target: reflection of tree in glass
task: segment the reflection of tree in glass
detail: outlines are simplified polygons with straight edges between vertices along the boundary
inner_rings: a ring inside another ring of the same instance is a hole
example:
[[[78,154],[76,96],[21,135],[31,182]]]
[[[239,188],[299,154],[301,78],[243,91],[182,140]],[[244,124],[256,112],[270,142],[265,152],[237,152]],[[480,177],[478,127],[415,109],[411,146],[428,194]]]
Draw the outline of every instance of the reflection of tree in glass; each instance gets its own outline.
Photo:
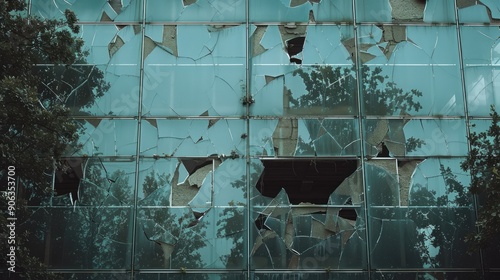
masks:
[[[469,189],[472,194],[478,195],[480,204],[476,225],[478,231],[468,236],[467,240],[473,250],[494,246],[500,247],[499,239],[500,233],[500,194],[500,176],[499,172],[500,166],[500,117],[492,105],[490,115],[492,119],[490,126],[487,131],[481,132],[472,132],[469,138],[471,149],[466,159],[460,167],[465,171],[470,171],[471,181]]]
[[[157,244],[154,251],[148,250],[143,246],[137,253],[137,259],[147,260],[140,263],[141,268],[175,268],[179,269],[200,268],[204,267],[202,255],[200,251],[205,245],[203,234],[205,227],[204,223],[199,223],[190,209],[186,208],[165,208],[169,204],[165,200],[159,199],[150,196],[160,196],[162,187],[168,193],[170,187],[168,182],[170,177],[166,174],[156,175],[154,170],[145,177],[143,184],[143,189],[145,200],[151,202],[143,208],[139,210],[138,220],[142,220],[142,237]],[[206,275],[196,275],[195,279],[206,280]],[[164,206],[161,208],[145,208],[148,206]]]
[[[417,242],[414,249],[419,253],[423,264],[431,268],[454,267],[462,267],[471,266],[470,261],[470,256],[464,253],[467,247],[463,241],[463,236],[469,231],[471,224],[471,199],[464,187],[458,180],[449,167],[447,169],[441,164],[440,169],[446,186],[444,194],[438,195],[436,191],[422,186],[419,184],[413,186],[411,204],[419,208],[414,207],[408,211],[408,218],[414,221],[417,226]]]
[[[311,71],[306,71],[302,68],[294,72],[293,75],[299,75],[303,80],[306,87],[307,93],[296,99],[291,96],[290,101],[294,107],[306,108],[309,107],[320,106],[326,109],[340,109],[342,114],[349,110],[351,114],[356,114],[355,106],[357,87],[357,81],[355,77],[355,68],[339,67],[313,65]],[[389,77],[381,74],[382,70],[380,67],[376,67],[372,70],[364,64],[361,69],[361,74],[363,78],[362,86],[361,90],[363,94],[363,105],[366,112],[371,115],[393,115],[397,113],[404,114],[408,111],[412,110],[419,111],[422,107],[419,102],[415,102],[412,98],[423,96],[420,91],[413,89],[409,92],[405,92],[394,83],[390,81],[386,81]]]
[[[312,115],[316,114],[325,115],[357,115],[357,89],[356,68],[352,68],[314,65],[309,68],[300,68],[292,74],[300,76],[304,82],[307,93],[294,98],[289,91],[288,97],[292,115],[295,110],[307,110],[299,112]],[[388,80],[389,76],[383,75],[381,67],[375,67],[372,71],[368,66],[363,65],[360,72],[362,79],[361,88],[363,109],[365,114],[372,115],[391,116],[396,114],[405,115],[410,111],[418,111],[423,108],[418,101],[413,99],[422,96],[422,92],[415,89],[406,92],[397,87],[396,83]],[[333,136],[346,142],[353,137],[354,123],[344,122],[340,124],[344,129],[335,128],[339,125],[331,122],[326,130],[338,132]],[[424,141],[412,137],[407,139],[405,144],[407,152],[413,151],[422,145]],[[299,143],[302,150],[306,151],[311,150],[303,143]],[[375,127],[368,127],[367,131],[372,131]]]
[[[220,215],[222,218],[217,221],[218,230],[217,234],[218,236],[232,241],[232,245],[229,255],[225,256],[223,260],[226,264],[226,268],[232,268],[236,269],[241,268],[245,265],[245,245],[244,247],[245,235],[241,233],[245,233],[248,227],[245,223],[245,214],[246,208],[242,207],[241,203],[230,202],[228,206],[232,206],[229,208],[225,208]],[[261,174],[257,172],[250,172],[250,178],[243,176],[238,179],[233,179],[230,184],[233,189],[244,189],[246,185],[247,180],[250,182],[257,182]],[[261,166],[255,162],[249,163],[253,166],[252,170],[260,170]],[[220,279],[231,279],[230,275],[225,275]],[[243,191],[245,200],[247,197],[247,193]]]

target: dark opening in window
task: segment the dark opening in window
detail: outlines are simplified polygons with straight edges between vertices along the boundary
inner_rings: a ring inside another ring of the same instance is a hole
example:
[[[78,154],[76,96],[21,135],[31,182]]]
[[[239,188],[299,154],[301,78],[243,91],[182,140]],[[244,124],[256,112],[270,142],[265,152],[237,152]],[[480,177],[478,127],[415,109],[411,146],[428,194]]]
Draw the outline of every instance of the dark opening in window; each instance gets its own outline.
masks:
[[[57,195],[62,195],[70,193],[72,197],[73,201],[78,200],[78,190],[80,182],[83,177],[83,167],[82,169],[83,162],[83,158],[70,158],[64,160],[59,168],[55,171],[55,175],[54,190]]]
[[[301,37],[296,37],[286,41],[286,46],[287,54],[288,52],[290,58],[290,62],[298,64],[301,64],[302,60],[301,58],[295,57],[294,56],[302,52],[305,40],[305,37],[299,36]]]
[[[269,197],[275,197],[283,187],[285,189],[292,204],[306,203],[321,204],[327,204],[330,194],[348,177],[355,172],[358,166],[357,160],[306,160],[298,159],[288,160],[262,160],[264,167],[264,171],[256,186],[262,195]]]

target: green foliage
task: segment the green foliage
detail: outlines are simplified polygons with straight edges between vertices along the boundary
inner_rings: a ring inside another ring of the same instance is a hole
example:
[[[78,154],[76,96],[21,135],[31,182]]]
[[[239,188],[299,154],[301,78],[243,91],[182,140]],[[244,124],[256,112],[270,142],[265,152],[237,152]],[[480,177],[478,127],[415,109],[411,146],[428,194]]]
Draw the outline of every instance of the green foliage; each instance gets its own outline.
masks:
[[[480,204],[476,224],[478,232],[470,235],[467,239],[472,249],[485,248],[494,240],[500,236],[500,205],[500,176],[498,176],[498,170],[500,167],[500,117],[492,105],[490,115],[492,119],[491,125],[487,131],[483,132],[471,132],[469,138],[471,149],[465,161],[461,163],[461,168],[465,171],[469,171],[471,176],[471,182],[469,188],[470,192],[478,196]]]
[[[12,1],[0,1],[0,60],[3,64],[0,68],[0,138],[1,166],[14,165],[18,174],[35,186],[48,186],[44,173],[51,170],[68,145],[77,142],[77,127],[68,117],[70,112],[69,107],[75,112],[92,105],[97,97],[102,96],[109,86],[104,80],[104,74],[94,66],[72,66],[76,63],[85,64],[86,52],[82,51],[83,42],[74,36],[79,29],[75,14],[69,10],[65,11],[66,20],[44,20],[34,17],[21,16],[21,11],[26,8],[25,1],[16,0]],[[40,64],[48,64],[54,66],[36,66]]]
[[[110,87],[104,80],[104,74],[94,66],[74,66],[74,64],[86,64],[85,58],[87,54],[82,48],[84,42],[75,36],[79,31],[78,20],[72,11],[65,11],[66,20],[46,20],[26,15],[27,1],[22,0],[0,1],[0,165],[4,171],[7,166],[16,166],[18,192],[39,197],[46,197],[50,195],[52,172],[69,145],[75,145],[78,139],[78,125],[70,119],[70,106],[73,113],[90,106]],[[27,279],[54,279],[54,274],[47,272],[37,257],[45,248],[32,249],[27,245],[32,237],[20,226],[17,233],[16,249],[19,255],[16,265],[17,276]],[[22,212],[27,214],[22,220],[30,219],[21,196],[17,201],[17,212],[21,221]],[[37,234],[44,234],[43,221],[39,221],[41,227],[37,229]],[[2,218],[0,227],[4,230],[6,221]],[[5,207],[5,200],[2,199],[0,207]],[[5,264],[5,253],[0,259]],[[0,179],[4,179],[5,174],[0,173]]]

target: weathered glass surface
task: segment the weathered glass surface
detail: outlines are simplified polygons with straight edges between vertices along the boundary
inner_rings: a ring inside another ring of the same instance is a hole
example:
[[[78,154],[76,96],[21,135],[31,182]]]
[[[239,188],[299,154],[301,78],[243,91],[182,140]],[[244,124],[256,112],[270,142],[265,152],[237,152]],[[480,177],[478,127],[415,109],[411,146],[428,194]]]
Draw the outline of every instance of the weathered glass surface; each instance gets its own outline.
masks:
[[[204,26],[182,25],[175,26],[147,25],[146,32],[144,61],[145,65],[144,82],[143,114],[149,116],[237,116],[244,114],[243,98],[245,94],[245,26]]]
[[[70,1],[58,0],[51,1],[41,0],[33,0],[31,6],[31,14],[39,16],[43,18],[55,19],[64,18],[64,11],[68,9],[72,10],[76,14],[80,21],[87,22],[125,22],[138,21],[142,19],[142,10],[143,0],[127,0],[123,1],[115,0],[74,0]]]
[[[148,0],[146,3],[146,20],[154,22],[160,21],[191,22],[195,21],[210,22],[245,22],[245,0],[184,0],[174,1]]]
[[[500,85],[498,77],[499,73],[500,53],[500,45],[499,41],[500,35],[499,27],[479,27],[465,26],[461,28],[462,47],[464,59],[464,72],[468,106],[469,114],[473,116],[488,116],[490,104],[499,107],[500,103],[495,93]]]
[[[33,65],[41,79],[40,94],[47,100],[42,107],[58,101],[68,106],[78,128],[79,139],[67,149],[60,168],[48,176],[54,193],[36,197],[30,185],[22,186],[31,207],[20,229],[30,229],[30,245],[41,260],[53,269],[63,269],[64,279],[392,279],[497,279],[499,243],[492,244],[484,251],[467,254],[464,238],[475,230],[476,211],[484,199],[468,193],[469,177],[459,166],[468,154],[468,131],[485,131],[489,125],[490,104],[500,107],[498,99],[500,48],[500,4],[493,0],[195,0],[53,1],[31,0],[28,13],[49,19],[64,19],[64,9],[72,9],[80,20],[80,37],[89,56],[75,65]]]

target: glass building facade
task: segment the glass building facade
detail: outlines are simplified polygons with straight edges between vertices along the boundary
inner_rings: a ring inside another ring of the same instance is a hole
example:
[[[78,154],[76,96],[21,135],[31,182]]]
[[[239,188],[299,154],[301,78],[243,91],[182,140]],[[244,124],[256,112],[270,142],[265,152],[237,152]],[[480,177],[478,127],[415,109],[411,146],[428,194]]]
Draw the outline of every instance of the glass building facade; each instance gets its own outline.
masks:
[[[148,0],[30,0],[28,13],[49,19],[62,19],[66,8],[75,12],[81,26],[80,35],[89,53],[86,62],[67,68],[51,65],[37,65],[41,72],[60,73],[47,87],[54,93],[66,84],[76,96],[67,102],[80,129],[79,144],[66,151],[65,169],[54,172],[53,183],[57,195],[44,202],[31,197],[29,218],[23,225],[32,230],[31,246],[49,267],[69,279],[483,279],[500,279],[499,243],[471,255],[463,238],[473,231],[479,201],[466,191],[471,178],[459,167],[469,151],[467,136],[472,130],[485,130],[489,125],[490,104],[499,107],[500,67],[500,2],[495,0]],[[104,75],[106,90],[92,105],[78,99],[79,92],[92,87],[95,72]]]

